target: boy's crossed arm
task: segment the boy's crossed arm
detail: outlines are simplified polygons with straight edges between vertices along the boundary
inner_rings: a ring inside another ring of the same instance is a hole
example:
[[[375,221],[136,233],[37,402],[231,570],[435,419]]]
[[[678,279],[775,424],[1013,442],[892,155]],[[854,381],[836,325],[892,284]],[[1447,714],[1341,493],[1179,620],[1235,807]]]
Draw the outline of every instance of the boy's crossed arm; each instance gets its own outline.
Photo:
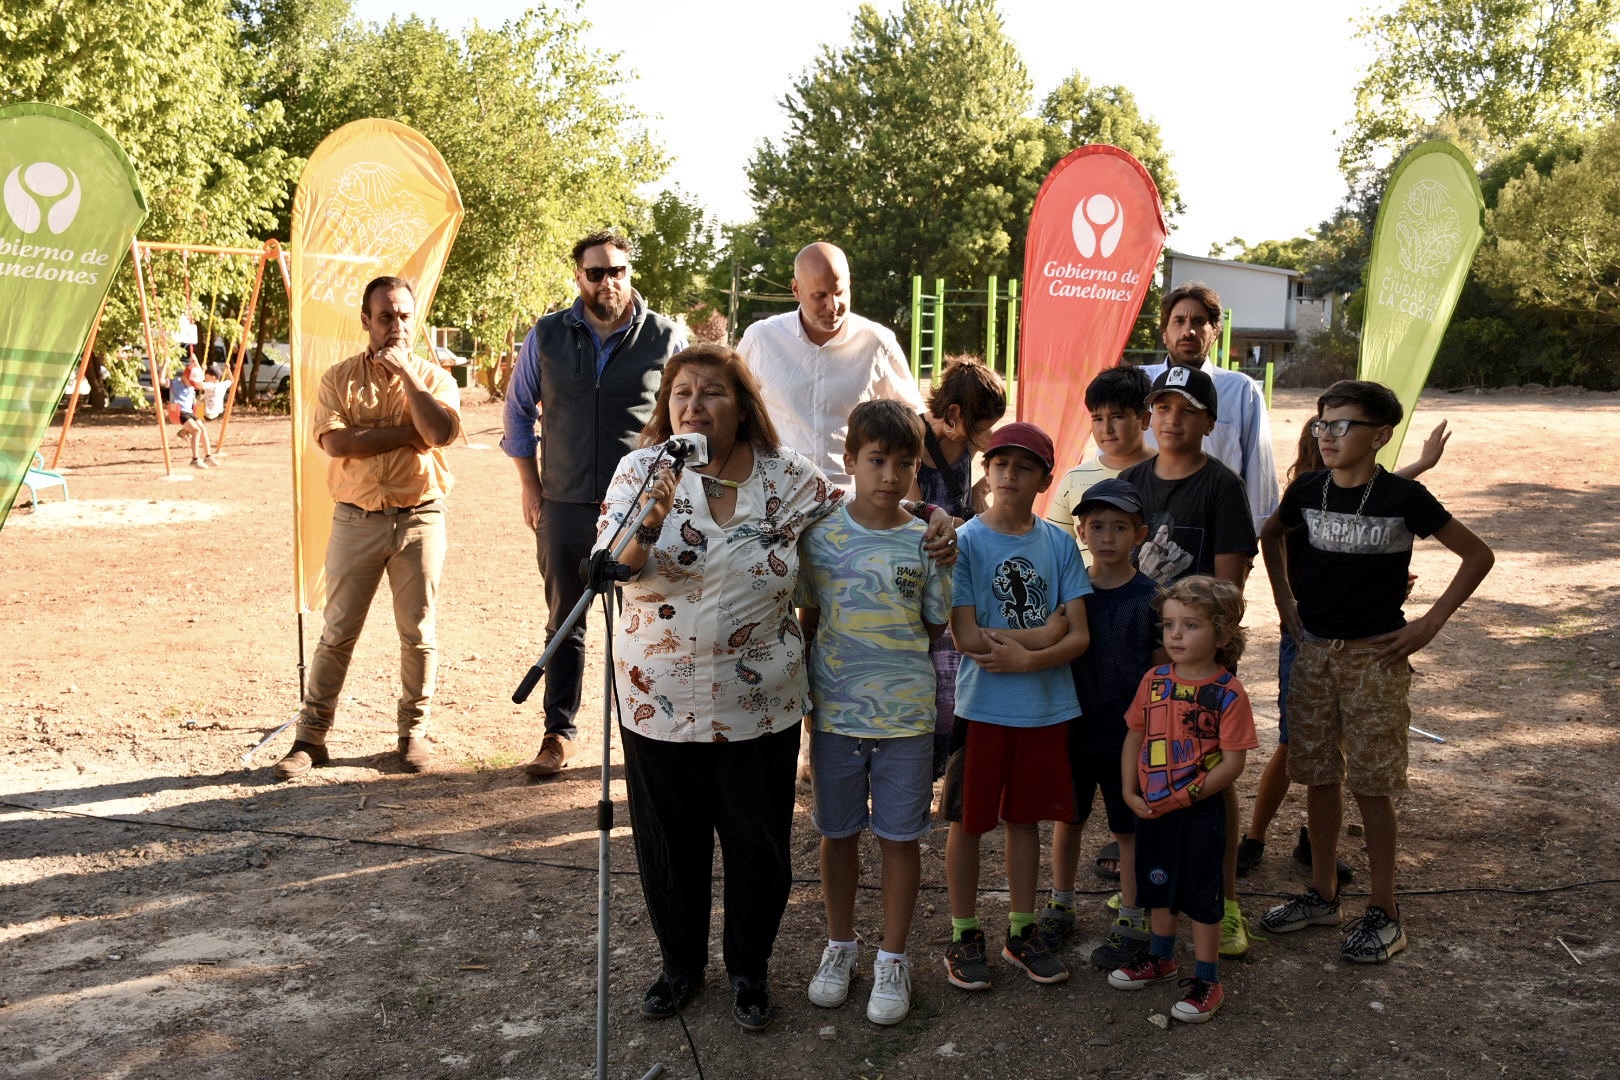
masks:
[[[1127,804],[1138,817],[1151,818],[1190,806],[1193,802],[1205,800],[1232,785],[1244,769],[1247,751],[1242,750],[1221,750],[1218,762],[1193,783],[1176,790],[1170,797],[1150,804],[1141,793],[1137,762],[1145,736],[1145,730],[1133,729],[1127,732],[1121,760],[1123,796]]]
[[[952,608],[950,625],[959,651],[975,661],[983,670],[996,673],[1015,672],[1034,672],[1067,663],[1086,652],[1090,641],[1083,598],[1077,597],[1069,600],[1051,616],[1043,626],[1029,629],[980,628],[973,605],[960,605]]]

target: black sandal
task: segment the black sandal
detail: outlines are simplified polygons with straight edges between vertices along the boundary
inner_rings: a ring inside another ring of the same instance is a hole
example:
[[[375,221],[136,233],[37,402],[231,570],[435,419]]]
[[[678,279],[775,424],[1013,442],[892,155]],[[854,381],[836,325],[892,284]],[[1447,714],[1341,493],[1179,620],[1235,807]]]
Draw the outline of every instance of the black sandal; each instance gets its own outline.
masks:
[[[732,980],[735,1019],[745,1031],[754,1032],[762,1031],[769,1025],[772,1015],[772,1002],[763,979],[756,980],[736,975]]]
[[[1110,841],[1100,849],[1094,861],[1093,872],[1100,878],[1111,881],[1120,881],[1120,873],[1118,868],[1120,859],[1120,850],[1117,842]],[[1112,863],[1111,867],[1104,864]]]
[[[661,973],[643,995],[641,1010],[643,1017],[650,1019],[664,1019],[674,1016],[685,1007],[701,985],[701,979],[693,979]]]

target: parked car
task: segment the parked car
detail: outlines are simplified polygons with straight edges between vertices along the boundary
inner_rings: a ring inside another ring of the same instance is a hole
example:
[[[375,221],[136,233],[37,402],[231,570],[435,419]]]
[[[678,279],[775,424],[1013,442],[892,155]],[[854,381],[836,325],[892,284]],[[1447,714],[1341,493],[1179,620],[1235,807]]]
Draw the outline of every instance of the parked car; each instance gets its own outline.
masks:
[[[250,377],[247,373],[252,372],[251,379],[258,394],[286,394],[290,388],[290,345],[282,342],[266,342],[262,361],[255,366],[256,350],[250,350],[244,361],[244,378]]]
[[[443,346],[434,346],[433,351],[434,357],[440,365],[447,368],[468,363],[467,359],[456,354],[448,348]]]

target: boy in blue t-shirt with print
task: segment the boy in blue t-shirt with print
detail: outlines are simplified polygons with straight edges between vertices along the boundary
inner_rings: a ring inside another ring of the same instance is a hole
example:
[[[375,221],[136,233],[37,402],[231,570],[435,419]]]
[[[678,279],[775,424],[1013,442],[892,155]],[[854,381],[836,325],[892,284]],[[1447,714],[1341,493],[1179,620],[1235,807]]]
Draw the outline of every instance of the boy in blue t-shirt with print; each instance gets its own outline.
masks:
[[[984,459],[993,505],[958,531],[960,553],[953,577],[952,633],[963,656],[956,689],[956,723],[966,725],[960,786],[961,820],[949,823],[946,857],[953,936],[944,958],[949,982],[965,991],[990,988],[985,939],[975,912],[980,873],[980,838],[1000,821],[1006,824],[1006,860],[1011,908],[1003,957],[1042,984],[1067,980],[1068,969],[1035,932],[1035,894],[1040,865],[1039,821],[1067,821],[1073,817],[1074,795],[1067,750],[1068,722],[1081,713],[1068,665],[1089,643],[1083,597],[1092,591],[1073,536],[1034,515],[1034,499],[1051,485],[1054,456],[1051,439],[1038,427],[1020,421],[994,431]]]
[[[867,1018],[883,1026],[901,1023],[910,1010],[910,968],[906,949],[920,881],[919,839],[930,831],[936,682],[928,644],[942,632],[950,611],[950,580],[922,548],[926,527],[900,506],[915,481],[923,449],[923,420],[898,401],[876,400],[859,404],[850,415],[844,463],[854,482],[854,497],[806,531],[800,542],[799,598],[802,624],[811,640],[808,669],[812,700],[811,760],[815,824],[821,833],[820,864],[829,941],[807,993],[812,1003],[828,1008],[843,1004],[855,975],[857,952],[854,917],[861,834],[868,826],[877,835],[882,856],[883,942],[875,962]]]

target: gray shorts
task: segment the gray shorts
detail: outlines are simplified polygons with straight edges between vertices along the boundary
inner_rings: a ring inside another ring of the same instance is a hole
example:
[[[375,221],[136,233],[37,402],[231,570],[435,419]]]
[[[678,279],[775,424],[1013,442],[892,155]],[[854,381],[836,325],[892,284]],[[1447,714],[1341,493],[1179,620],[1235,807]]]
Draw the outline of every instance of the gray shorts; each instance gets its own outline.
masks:
[[[878,739],[858,738],[832,732],[812,731],[810,759],[813,777],[813,816],[816,827],[826,837],[837,839],[854,835],[868,827],[881,839],[896,841],[916,840],[929,833],[933,785],[933,735],[927,734]]]

